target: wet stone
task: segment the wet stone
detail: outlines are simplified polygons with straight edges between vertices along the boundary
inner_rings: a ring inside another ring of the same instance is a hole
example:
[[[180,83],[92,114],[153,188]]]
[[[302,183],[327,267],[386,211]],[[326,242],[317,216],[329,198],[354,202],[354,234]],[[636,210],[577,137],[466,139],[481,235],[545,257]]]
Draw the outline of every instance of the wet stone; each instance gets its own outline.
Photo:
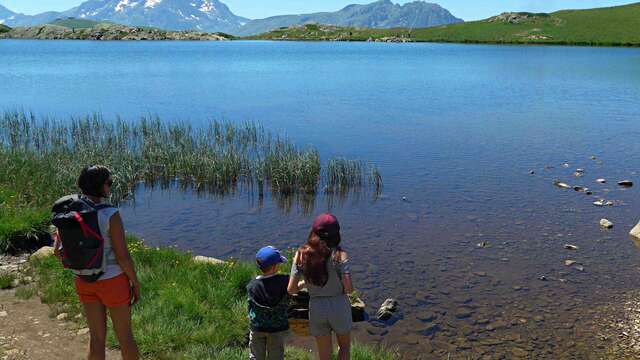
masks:
[[[439,324],[432,323],[432,324],[426,326],[419,329],[419,333],[425,336],[429,336],[433,335],[441,330],[441,328]]]
[[[496,321],[486,326],[486,330],[491,331],[499,330],[503,329],[507,327],[507,323],[503,321]]]
[[[423,311],[425,312],[421,312],[416,315],[417,319],[426,322],[431,322],[435,320],[438,317],[436,313],[432,311]]]
[[[471,309],[467,308],[458,308],[455,312],[455,317],[458,319],[465,319],[469,318],[473,315],[473,311]]]

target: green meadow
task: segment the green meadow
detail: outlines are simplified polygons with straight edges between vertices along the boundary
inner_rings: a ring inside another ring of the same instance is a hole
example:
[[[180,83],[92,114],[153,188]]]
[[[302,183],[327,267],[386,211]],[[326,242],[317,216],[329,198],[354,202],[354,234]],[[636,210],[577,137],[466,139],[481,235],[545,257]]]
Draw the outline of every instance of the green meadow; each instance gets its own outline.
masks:
[[[628,5],[584,10],[565,10],[547,14],[519,13],[521,19],[510,21],[496,18],[421,29],[362,29],[310,24],[302,26],[283,28],[249,38],[262,40],[349,41],[386,40],[390,39],[417,42],[493,43],[500,44],[545,44],[607,46],[640,46],[640,2]]]

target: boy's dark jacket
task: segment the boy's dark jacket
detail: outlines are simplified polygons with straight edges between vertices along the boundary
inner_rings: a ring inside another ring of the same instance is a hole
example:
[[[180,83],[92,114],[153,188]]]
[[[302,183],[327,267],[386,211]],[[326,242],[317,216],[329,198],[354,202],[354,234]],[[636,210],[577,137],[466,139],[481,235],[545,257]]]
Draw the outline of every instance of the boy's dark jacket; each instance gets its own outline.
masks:
[[[277,274],[272,276],[261,277],[254,279],[247,285],[250,326],[253,331],[266,332],[277,332],[289,330],[288,315],[288,295],[287,288],[290,276]]]

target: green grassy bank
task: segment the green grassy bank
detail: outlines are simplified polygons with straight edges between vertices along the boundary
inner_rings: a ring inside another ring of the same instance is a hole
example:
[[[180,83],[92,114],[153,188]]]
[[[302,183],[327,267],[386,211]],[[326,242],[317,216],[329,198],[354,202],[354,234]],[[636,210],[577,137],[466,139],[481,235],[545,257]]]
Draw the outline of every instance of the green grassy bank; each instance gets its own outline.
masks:
[[[133,313],[133,326],[141,351],[146,359],[218,359],[231,360],[248,358],[248,324],[245,286],[256,273],[255,265],[245,263],[231,262],[220,265],[197,263],[193,261],[191,255],[172,249],[147,248],[137,239],[129,237],[129,248],[135,261],[142,286],[140,303],[135,306]],[[73,318],[82,311],[73,286],[73,274],[63,269],[57,259],[50,257],[31,261],[31,271],[37,281],[29,288],[22,288],[17,295],[26,297],[38,294],[44,302],[51,306],[53,315],[64,312]],[[352,359],[384,360],[399,359],[399,355],[391,351],[356,343]],[[312,359],[312,354],[296,348],[288,348],[286,358],[295,360]],[[111,330],[108,344],[115,347],[117,343]]]
[[[375,167],[360,161],[337,157],[322,160],[318,151],[312,146],[299,147],[292,140],[270,133],[256,123],[211,122],[201,128],[194,128],[183,122],[164,122],[157,118],[144,118],[140,120],[105,119],[96,115],[57,121],[20,112],[6,112],[0,115],[0,252],[33,247],[48,225],[50,207],[57,198],[77,191],[75,182],[82,167],[91,164],[104,164],[114,171],[113,201],[117,202],[135,195],[136,184],[143,182],[155,186],[166,187],[176,183],[184,189],[224,196],[240,191],[247,191],[261,197],[268,191],[284,208],[297,201],[304,206],[312,204],[318,192],[341,194],[372,188],[376,193],[382,186],[381,176]]]
[[[438,42],[514,44],[545,44],[607,46],[640,46],[640,2],[628,5],[584,10],[565,10],[547,14],[515,13],[505,16],[498,16],[484,20],[420,29],[362,29],[320,25],[311,25],[283,28],[248,38],[264,40],[296,40],[319,41],[325,40],[356,41],[378,40],[389,41]]]
[[[12,29],[7,26],[2,24],[0,24],[0,33],[7,32],[11,30]]]

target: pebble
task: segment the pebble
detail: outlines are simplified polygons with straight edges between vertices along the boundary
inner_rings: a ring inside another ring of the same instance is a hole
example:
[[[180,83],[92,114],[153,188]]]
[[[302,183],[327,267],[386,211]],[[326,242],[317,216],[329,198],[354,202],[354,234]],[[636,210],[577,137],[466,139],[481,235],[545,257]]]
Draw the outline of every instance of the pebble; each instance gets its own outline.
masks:
[[[8,313],[5,311],[0,311],[0,317],[4,317],[8,316]]]
[[[563,182],[561,182],[558,180],[554,180],[554,185],[560,188],[566,189],[570,189],[571,187],[571,186]]]
[[[535,171],[534,170],[530,170],[529,173],[530,175],[534,175],[535,173]]]
[[[565,249],[575,251],[579,249],[579,247],[575,245],[569,244],[565,244],[564,247]]]
[[[613,228],[614,224],[610,221],[607,219],[601,219],[600,222],[600,226],[605,229],[609,229]]]
[[[604,184],[607,182],[606,179],[602,178],[600,178],[596,180],[597,183]]]
[[[631,187],[633,186],[633,182],[630,180],[622,180],[618,182],[618,185],[624,187]]]
[[[595,201],[594,200],[593,205],[601,207],[605,205],[605,201],[602,199],[600,199]]]
[[[486,277],[487,275],[487,273],[485,272],[479,271],[481,272],[474,272],[473,274],[480,277]]]
[[[577,263],[575,262],[577,261],[571,260],[565,260],[565,265],[567,266],[571,266]]]
[[[56,318],[56,319],[61,321],[66,319],[68,318],[68,314],[66,313],[63,313],[59,314]]]
[[[80,336],[85,335],[89,333],[89,328],[85,328],[81,329],[77,331],[77,335]]]

